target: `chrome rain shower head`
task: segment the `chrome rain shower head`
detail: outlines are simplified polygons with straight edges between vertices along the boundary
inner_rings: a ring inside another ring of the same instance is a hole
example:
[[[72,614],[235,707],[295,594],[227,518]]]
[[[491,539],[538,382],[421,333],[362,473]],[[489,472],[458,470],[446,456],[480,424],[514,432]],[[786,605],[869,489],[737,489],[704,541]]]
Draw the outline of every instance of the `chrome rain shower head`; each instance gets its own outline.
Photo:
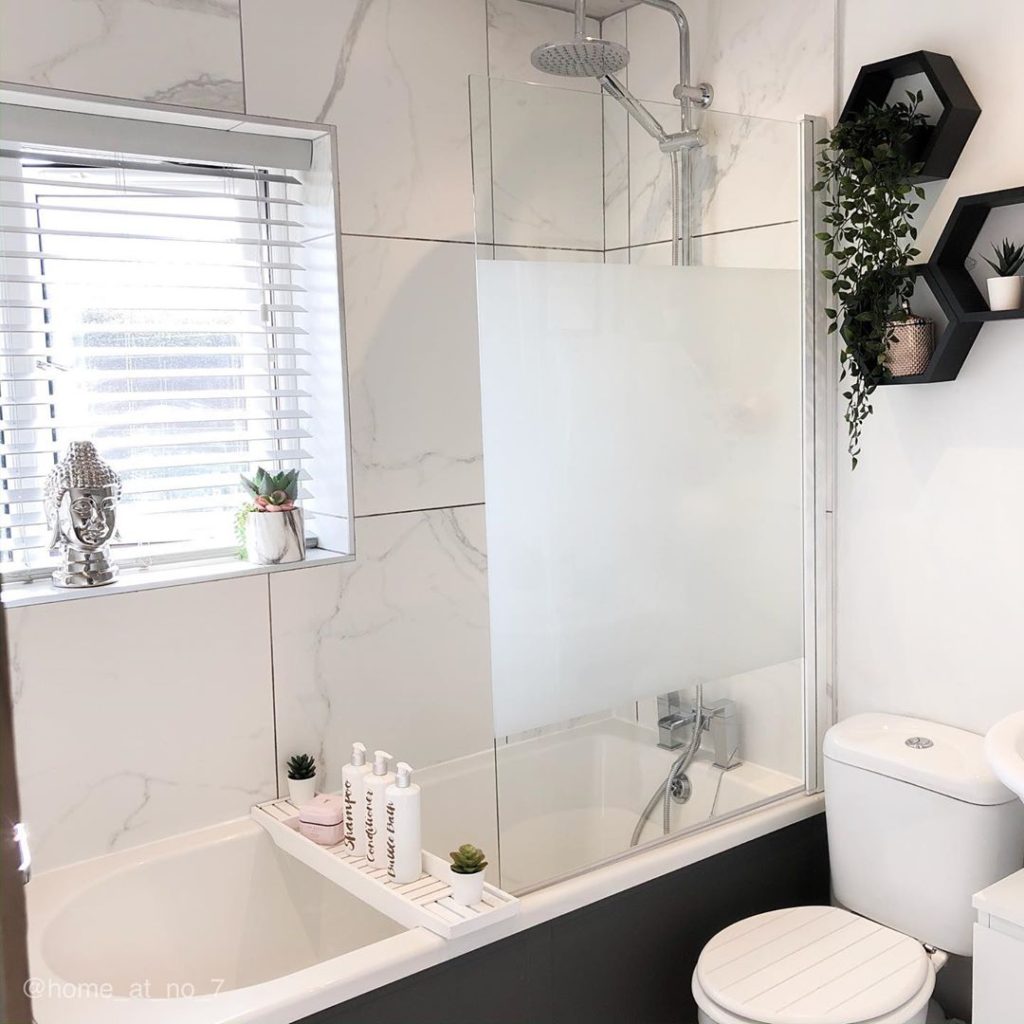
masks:
[[[599,79],[622,70],[629,63],[629,52],[626,47],[611,41],[588,37],[586,33],[586,0],[576,0],[574,11],[574,40],[562,43],[553,42],[538,46],[531,52],[531,62],[535,68],[545,73],[561,77],[591,77]]]
[[[547,43],[537,47],[531,52],[531,62],[535,68],[545,73],[562,77],[589,77],[598,78],[621,71],[629,62],[629,52],[626,47],[611,41],[591,38],[583,36],[567,43]]]

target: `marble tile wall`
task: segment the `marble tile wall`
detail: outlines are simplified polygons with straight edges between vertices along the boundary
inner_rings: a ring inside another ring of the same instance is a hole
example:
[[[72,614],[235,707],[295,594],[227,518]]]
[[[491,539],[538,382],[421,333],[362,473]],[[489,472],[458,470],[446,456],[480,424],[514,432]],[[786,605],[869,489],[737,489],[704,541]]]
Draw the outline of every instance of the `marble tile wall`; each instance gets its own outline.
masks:
[[[246,814],[252,803],[275,796],[273,696],[270,657],[268,578],[249,577],[14,609],[7,614],[19,783],[36,866],[45,869]]]
[[[331,788],[340,787],[340,771],[356,739],[383,749],[419,767],[475,753],[489,746],[491,735],[487,586],[483,507],[466,507],[358,518],[356,562],[271,576],[274,617],[274,654],[278,742],[281,750],[310,750],[318,755]]]
[[[491,740],[479,397],[476,358],[473,182],[466,82],[469,75],[535,79],[527,57],[534,44],[571,32],[571,15],[512,0],[174,0],[4,0],[0,9],[0,80],[281,117],[329,121],[338,127],[347,326],[352,392],[357,559],[351,566],[312,568],[260,581],[240,580],[26,609],[11,614],[20,765],[42,865],[51,866],[243,813],[250,802],[274,792],[277,764],[300,744],[322,751],[330,781],[351,738],[384,745],[422,766],[486,748]],[[631,241],[628,130],[614,107],[578,137],[594,150],[592,190],[566,216],[565,200],[522,217],[510,198],[494,218],[504,226],[495,255],[507,259],[554,244],[553,258],[592,258],[614,238],[627,254]],[[754,0],[724,0],[717,24],[695,11],[695,53],[703,39],[720,40],[716,86],[732,58],[743,111],[803,114],[826,54],[811,41],[787,50],[785,34],[816,0],[785,0],[789,20],[757,19]],[[670,34],[634,14],[604,22],[603,31],[631,34],[633,84],[644,97],[665,99],[657,78],[675,59],[651,56]],[[76,676],[69,645],[53,645],[52,636],[94,637],[105,654],[85,678]],[[551,140],[582,123],[578,112],[545,128]],[[738,25],[751,46],[733,58],[725,38]],[[577,103],[601,109],[586,82]],[[608,224],[608,242],[591,228],[593,213]],[[595,211],[589,196],[602,189],[609,202]],[[275,750],[272,681],[280,708]],[[761,34],[773,41],[762,58],[755,42]]]
[[[234,111],[244,110],[239,2],[234,0],[136,0],[5,0],[0,11],[0,80],[128,98]]]
[[[531,47],[571,29],[571,15],[509,0],[306,0],[300,5],[271,0],[4,0],[0,13],[0,79],[83,91],[332,123],[338,127],[348,350],[351,375],[357,556],[354,564],[278,575],[272,582],[244,580],[25,609],[10,615],[16,650],[17,727],[26,806],[44,868],[244,813],[251,802],[275,793],[280,760],[302,745],[321,752],[330,781],[353,738],[388,748],[420,767],[486,749],[492,741],[475,294],[475,250],[467,86],[468,75],[523,76]],[[105,654],[88,678],[77,678],[72,651],[89,637]],[[52,644],[54,635],[70,637],[70,646]],[[276,749],[272,679],[277,696]]]

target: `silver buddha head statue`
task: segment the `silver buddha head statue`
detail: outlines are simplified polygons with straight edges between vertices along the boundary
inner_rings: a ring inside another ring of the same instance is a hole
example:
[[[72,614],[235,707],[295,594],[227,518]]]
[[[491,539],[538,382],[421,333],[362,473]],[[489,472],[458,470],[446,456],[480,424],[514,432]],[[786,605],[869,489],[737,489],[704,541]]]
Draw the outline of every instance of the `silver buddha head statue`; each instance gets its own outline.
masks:
[[[51,530],[50,549],[60,549],[64,564],[52,574],[53,583],[59,587],[72,588],[102,586],[115,581],[118,567],[111,562],[109,544],[116,530],[116,509],[121,493],[121,478],[99,455],[91,441],[70,443],[64,457],[51,471],[46,482],[44,500],[47,522]]]

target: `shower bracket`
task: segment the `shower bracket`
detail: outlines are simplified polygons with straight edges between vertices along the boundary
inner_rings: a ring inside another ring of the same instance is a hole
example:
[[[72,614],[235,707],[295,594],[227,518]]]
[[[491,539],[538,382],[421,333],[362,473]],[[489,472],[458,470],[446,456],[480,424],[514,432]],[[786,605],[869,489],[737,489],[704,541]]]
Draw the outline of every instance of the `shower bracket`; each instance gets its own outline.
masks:
[[[678,100],[685,100],[703,109],[710,107],[714,98],[714,89],[709,83],[705,82],[692,86],[681,82],[674,87],[673,96]]]

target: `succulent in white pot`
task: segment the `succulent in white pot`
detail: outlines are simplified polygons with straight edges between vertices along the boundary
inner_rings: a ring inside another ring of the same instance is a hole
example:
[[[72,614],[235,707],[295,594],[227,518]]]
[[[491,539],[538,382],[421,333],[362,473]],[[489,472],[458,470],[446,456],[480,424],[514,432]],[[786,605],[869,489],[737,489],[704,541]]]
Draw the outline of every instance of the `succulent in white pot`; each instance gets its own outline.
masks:
[[[299,469],[292,469],[272,474],[260,466],[251,480],[243,476],[242,481],[251,496],[251,500],[240,513],[239,526],[244,521],[244,551],[248,560],[258,564],[281,564],[302,561],[305,557],[305,538],[303,514],[297,503]]]
[[[1005,238],[1000,245],[992,245],[997,260],[986,257],[981,258],[996,271],[996,276],[988,279],[987,283],[990,309],[996,311],[1021,310],[1024,297],[1024,278],[1020,275],[1024,267],[1024,245],[1018,245]]]
[[[487,866],[486,855],[479,849],[471,844],[464,844],[449,854],[452,862],[449,869],[449,881],[454,902],[460,905],[467,906],[479,903],[482,899],[484,880],[484,871]]]
[[[289,800],[297,807],[310,802],[315,795],[316,783],[316,763],[312,755],[306,754],[297,754],[290,757],[286,763],[286,768],[288,780]]]

